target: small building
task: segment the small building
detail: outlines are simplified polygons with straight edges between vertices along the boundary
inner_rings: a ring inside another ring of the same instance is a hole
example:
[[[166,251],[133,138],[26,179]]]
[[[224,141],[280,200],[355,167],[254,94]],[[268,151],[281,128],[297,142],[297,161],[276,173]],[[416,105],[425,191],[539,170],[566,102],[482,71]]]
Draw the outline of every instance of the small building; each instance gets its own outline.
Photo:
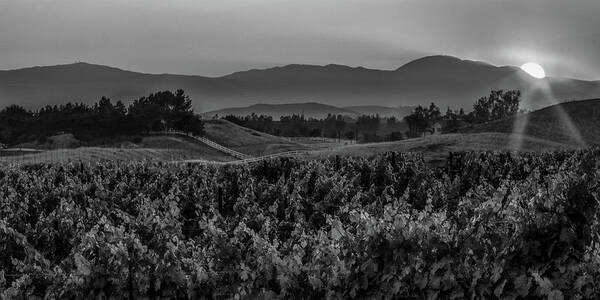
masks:
[[[425,129],[424,133],[423,131],[423,136],[432,135],[437,135],[442,133],[442,129],[443,125],[439,122],[436,122],[431,126]]]

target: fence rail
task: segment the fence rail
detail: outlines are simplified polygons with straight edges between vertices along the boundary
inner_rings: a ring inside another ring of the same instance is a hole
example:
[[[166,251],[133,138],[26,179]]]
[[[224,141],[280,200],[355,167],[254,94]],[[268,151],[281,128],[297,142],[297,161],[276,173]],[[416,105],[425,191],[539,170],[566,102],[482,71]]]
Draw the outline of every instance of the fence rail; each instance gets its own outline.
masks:
[[[194,139],[214,149],[227,154],[236,159],[232,161],[226,162],[211,161],[200,159],[186,159],[194,157],[179,153],[166,158],[165,155],[152,149],[129,149],[125,150],[117,148],[88,147],[68,149],[56,149],[52,150],[44,149],[18,148],[4,149],[0,149],[0,164],[11,164],[22,165],[51,162],[103,161],[123,159],[128,160],[146,160],[169,161],[173,163],[193,163],[216,164],[239,164],[248,163],[285,156],[292,156],[305,155],[307,151],[296,150],[271,154],[255,157],[245,154],[223,146],[206,138],[192,135],[181,131],[149,132],[149,134],[169,134],[184,135]]]
[[[158,132],[154,131],[149,134],[174,134],[187,136],[197,140],[203,143],[212,148],[230,155],[236,158],[241,160],[248,159],[252,158],[252,156],[239,152],[221,145],[215,142],[204,137],[196,136],[186,132],[173,130],[167,131],[160,131]]]
[[[184,160],[173,162],[176,163],[192,163],[215,164],[221,165],[230,164],[242,164],[249,163],[281,157],[306,155],[309,151],[293,150],[295,151],[290,151],[277,153],[266,155],[255,157],[251,157],[249,158],[226,162],[209,161],[200,159],[194,160],[195,159],[189,160]]]

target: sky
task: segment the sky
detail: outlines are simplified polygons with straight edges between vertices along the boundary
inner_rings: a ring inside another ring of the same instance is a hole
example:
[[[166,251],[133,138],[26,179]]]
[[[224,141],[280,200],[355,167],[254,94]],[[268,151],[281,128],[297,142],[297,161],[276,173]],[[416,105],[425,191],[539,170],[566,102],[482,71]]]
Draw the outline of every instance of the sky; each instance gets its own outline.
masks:
[[[0,69],[13,69],[32,66],[64,64],[81,61],[106,65],[142,72],[221,76],[237,71],[296,63],[322,65],[331,63],[382,69],[395,69],[412,60],[428,55],[444,54],[501,65],[519,66],[531,60],[543,66],[549,76],[600,80],[600,0],[283,0],[4,0],[0,0]]]

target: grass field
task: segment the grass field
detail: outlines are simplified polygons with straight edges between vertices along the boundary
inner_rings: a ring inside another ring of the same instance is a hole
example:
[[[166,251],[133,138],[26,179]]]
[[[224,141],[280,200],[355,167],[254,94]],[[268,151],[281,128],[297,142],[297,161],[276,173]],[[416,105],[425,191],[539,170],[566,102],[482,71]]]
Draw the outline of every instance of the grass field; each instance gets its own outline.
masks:
[[[0,162],[9,163],[22,163],[27,164],[34,163],[57,162],[92,162],[113,160],[116,161],[140,161],[144,160],[159,161],[171,161],[188,160],[193,159],[198,160],[217,161],[222,162],[234,160],[234,158],[230,156],[203,144],[193,139],[184,137],[164,136],[151,136],[149,137],[144,137],[139,144],[130,143],[127,147],[85,147],[26,152],[5,151],[4,155],[0,157]]]
[[[312,155],[317,157],[338,155],[347,156],[358,156],[373,155],[379,153],[392,151],[413,152],[420,152],[424,154],[427,160],[432,162],[441,161],[445,159],[450,151],[512,150],[533,151],[540,151],[562,149],[571,149],[577,147],[576,145],[556,142],[522,135],[506,133],[474,133],[470,134],[452,134],[434,135],[425,137],[393,142],[373,143],[342,146],[338,148],[310,152]]]
[[[199,159],[211,161],[229,161],[234,159],[232,158],[218,157],[214,156],[208,157],[187,149],[173,149],[139,148],[130,149],[116,148],[88,147],[82,147],[73,149],[58,149],[39,152],[32,154],[4,156],[0,158],[0,162],[9,163],[21,163],[25,164],[55,162],[78,162],[121,161],[141,161],[145,160],[154,161],[175,161],[182,160]]]
[[[142,148],[159,149],[165,149],[168,151],[182,151],[192,153],[197,159],[201,159],[219,161],[228,161],[234,159],[231,156],[208,146],[192,138],[183,136],[151,136],[147,137],[144,137],[138,145]]]
[[[246,145],[240,143],[233,148],[239,151],[253,152],[257,157],[261,155],[260,151],[264,151],[268,154],[293,150],[307,150],[310,158],[340,155],[345,156],[369,156],[389,151],[416,152],[423,153],[427,161],[434,163],[442,163],[450,152],[466,151],[509,150],[540,151],[577,148],[576,144],[561,143],[523,135],[504,133],[466,133],[464,134],[452,134],[436,135],[394,142],[389,142],[345,145],[341,143],[306,141],[280,143],[280,137],[275,144],[269,144],[267,139],[263,139],[261,143],[252,143],[246,139],[242,141],[251,143]],[[190,138],[169,136],[153,136],[143,138],[142,142],[131,148],[97,147],[83,147],[72,149],[59,149],[0,157],[0,162],[32,163],[81,161],[89,162],[113,160],[118,161],[139,161],[143,160],[160,161],[171,161],[192,160],[226,162],[236,159],[209,147]],[[233,128],[238,131],[244,128]]]
[[[219,144],[245,154],[254,156],[258,156],[282,152],[297,150],[310,150],[312,147],[283,138],[271,135],[240,126],[225,120],[205,120],[205,137]]]

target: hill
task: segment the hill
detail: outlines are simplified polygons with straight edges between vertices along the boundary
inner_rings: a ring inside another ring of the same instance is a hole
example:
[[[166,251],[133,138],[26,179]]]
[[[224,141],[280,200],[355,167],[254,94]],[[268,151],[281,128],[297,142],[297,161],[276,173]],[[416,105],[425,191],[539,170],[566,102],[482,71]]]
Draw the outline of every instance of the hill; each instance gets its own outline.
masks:
[[[506,133],[519,132],[529,136],[548,140],[577,145],[596,145],[600,144],[600,99],[593,99],[589,100],[573,101],[551,106],[526,114],[513,117],[505,120],[501,120],[477,125],[472,128],[466,128],[461,131],[469,133],[490,132],[501,132]]]
[[[314,118],[321,119],[327,117],[328,114],[341,115],[349,116],[353,118],[358,117],[360,113],[348,109],[317,103],[292,103],[290,104],[257,104],[245,107],[230,108],[203,113],[202,115],[208,118],[216,115],[221,116],[231,115],[242,116],[250,115],[253,113],[259,115],[267,115],[272,116],[274,120],[279,120],[281,116],[299,115],[302,114],[308,118]]]
[[[255,103],[276,103],[281,104],[311,101],[337,106],[363,105],[367,103],[384,106],[410,106],[436,101],[440,107],[462,107],[468,110],[479,97],[487,95],[491,89],[519,89],[523,91],[525,101],[524,106],[528,108],[540,108],[558,100],[600,97],[600,82],[555,78],[536,80],[515,67],[498,67],[486,63],[463,60],[448,56],[430,56],[410,62],[395,70],[378,70],[337,65],[291,65],[266,69],[238,72],[220,77],[189,76],[166,74],[145,74],[104,66],[82,63],[4,71],[0,71],[0,106],[17,103],[31,109],[36,109],[43,105],[64,103],[70,101],[93,103],[103,95],[115,100],[128,101],[159,90],[184,89],[194,101],[195,111],[208,111],[230,107],[246,106]]]
[[[313,152],[314,156],[347,155],[370,155],[390,151],[414,151],[423,153],[429,161],[438,162],[443,162],[449,151],[480,150],[507,150],[540,151],[563,149],[572,149],[588,145],[600,145],[600,99],[591,99],[561,103],[525,114],[502,120],[481,124],[471,127],[462,129],[460,133],[436,135],[394,142],[351,145],[345,146],[339,148]]]
[[[318,157],[324,157],[336,155],[369,156],[381,153],[393,151],[412,152],[419,152],[423,154],[427,161],[435,163],[443,163],[449,152],[464,151],[502,151],[507,150],[536,151],[545,151],[563,149],[575,149],[577,145],[546,140],[539,138],[516,134],[496,132],[482,132],[480,133],[466,133],[435,135],[425,137],[392,142],[347,145],[333,149],[329,149],[311,152],[311,155]]]
[[[254,156],[258,156],[288,151],[299,150],[305,150],[310,149],[306,145],[294,142],[284,138],[274,136],[237,125],[228,121],[219,119],[220,120],[207,120],[205,123],[205,136],[209,139],[221,145],[242,153]]]
[[[72,135],[66,134],[61,136],[52,137],[53,143],[39,144],[32,142],[18,147],[29,147],[25,149],[18,149],[0,150],[0,163],[22,163],[69,162],[126,161],[159,161],[163,162],[185,160],[202,160],[222,162],[235,160],[236,159],[195,140],[184,136],[166,136],[160,135],[143,137],[139,142],[123,142],[118,145],[110,144],[99,146],[89,146],[79,147],[79,141],[73,139]],[[73,144],[54,143],[54,140],[69,140]]]

